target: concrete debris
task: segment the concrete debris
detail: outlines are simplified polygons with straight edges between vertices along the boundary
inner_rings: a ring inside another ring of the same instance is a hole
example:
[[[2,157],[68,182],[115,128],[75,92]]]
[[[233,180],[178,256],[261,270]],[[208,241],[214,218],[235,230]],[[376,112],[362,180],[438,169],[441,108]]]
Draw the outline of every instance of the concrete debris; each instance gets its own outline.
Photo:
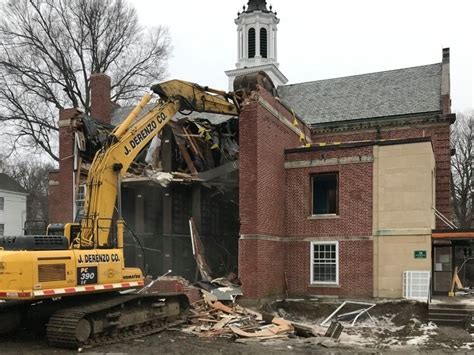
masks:
[[[231,286],[233,287],[219,287],[212,290],[211,289],[211,294],[215,296],[218,300],[230,301],[235,302],[237,296],[241,296],[244,294],[243,293],[240,287],[236,286]]]
[[[173,181],[173,175],[170,173],[158,171],[153,171],[149,170],[148,177],[153,180],[159,183],[161,186],[166,187]]]

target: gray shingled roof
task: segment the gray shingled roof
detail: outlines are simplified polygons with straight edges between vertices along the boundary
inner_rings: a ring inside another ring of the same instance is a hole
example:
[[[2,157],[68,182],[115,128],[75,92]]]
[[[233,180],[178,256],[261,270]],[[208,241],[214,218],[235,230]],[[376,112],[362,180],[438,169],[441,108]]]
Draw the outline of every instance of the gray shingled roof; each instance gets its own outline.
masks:
[[[12,192],[22,193],[26,194],[27,193],[25,189],[15,180],[9,176],[3,173],[0,173],[0,190]]]
[[[299,117],[309,124],[327,123],[360,119],[381,117],[439,111],[441,110],[441,63],[429,65],[339,78],[282,86],[278,87],[278,93],[283,103],[294,110]]]

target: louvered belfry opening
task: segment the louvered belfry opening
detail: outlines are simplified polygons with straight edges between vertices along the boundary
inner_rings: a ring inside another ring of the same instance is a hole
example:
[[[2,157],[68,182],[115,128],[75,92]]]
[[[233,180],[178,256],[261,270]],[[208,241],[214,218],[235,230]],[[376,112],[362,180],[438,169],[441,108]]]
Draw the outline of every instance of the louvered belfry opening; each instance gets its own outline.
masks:
[[[254,28],[250,28],[248,34],[248,57],[250,58],[254,58],[256,54],[256,32]]]
[[[268,44],[267,37],[267,31],[265,28],[261,28],[260,31],[260,54],[263,58],[267,58],[268,57],[267,52],[267,42]]]

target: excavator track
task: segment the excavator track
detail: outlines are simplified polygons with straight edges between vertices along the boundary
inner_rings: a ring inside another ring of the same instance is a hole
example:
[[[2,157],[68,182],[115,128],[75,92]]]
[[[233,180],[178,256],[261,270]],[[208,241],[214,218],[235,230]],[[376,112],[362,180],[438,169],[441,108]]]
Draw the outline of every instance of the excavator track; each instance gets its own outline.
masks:
[[[178,294],[157,295],[137,294],[116,295],[100,301],[92,302],[61,309],[57,311],[51,316],[47,325],[47,337],[51,346],[70,349],[89,348],[120,342],[157,333],[167,329],[186,322],[185,312],[188,305],[186,296]]]

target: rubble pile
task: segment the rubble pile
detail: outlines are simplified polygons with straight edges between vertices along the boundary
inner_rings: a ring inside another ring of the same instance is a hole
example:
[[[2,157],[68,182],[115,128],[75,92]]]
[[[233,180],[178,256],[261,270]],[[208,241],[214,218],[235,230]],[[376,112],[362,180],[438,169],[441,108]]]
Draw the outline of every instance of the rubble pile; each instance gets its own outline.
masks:
[[[309,337],[322,337],[326,336],[326,329],[317,326],[298,323],[287,320],[283,318],[274,316],[270,314],[260,313],[236,304],[231,304],[227,305],[219,301],[210,299],[204,293],[204,298],[193,303],[190,312],[189,320],[191,324],[181,329],[183,332],[195,335],[201,337],[227,337],[236,339],[240,342],[248,342],[272,340],[285,340],[296,336]]]
[[[190,319],[191,325],[183,329],[184,332],[193,334],[202,337],[229,336],[229,337],[256,338],[262,340],[280,338],[286,338],[295,330],[290,322],[281,318],[275,317],[269,322],[262,314],[237,305],[228,306],[219,301],[211,301],[205,298],[192,304]]]

